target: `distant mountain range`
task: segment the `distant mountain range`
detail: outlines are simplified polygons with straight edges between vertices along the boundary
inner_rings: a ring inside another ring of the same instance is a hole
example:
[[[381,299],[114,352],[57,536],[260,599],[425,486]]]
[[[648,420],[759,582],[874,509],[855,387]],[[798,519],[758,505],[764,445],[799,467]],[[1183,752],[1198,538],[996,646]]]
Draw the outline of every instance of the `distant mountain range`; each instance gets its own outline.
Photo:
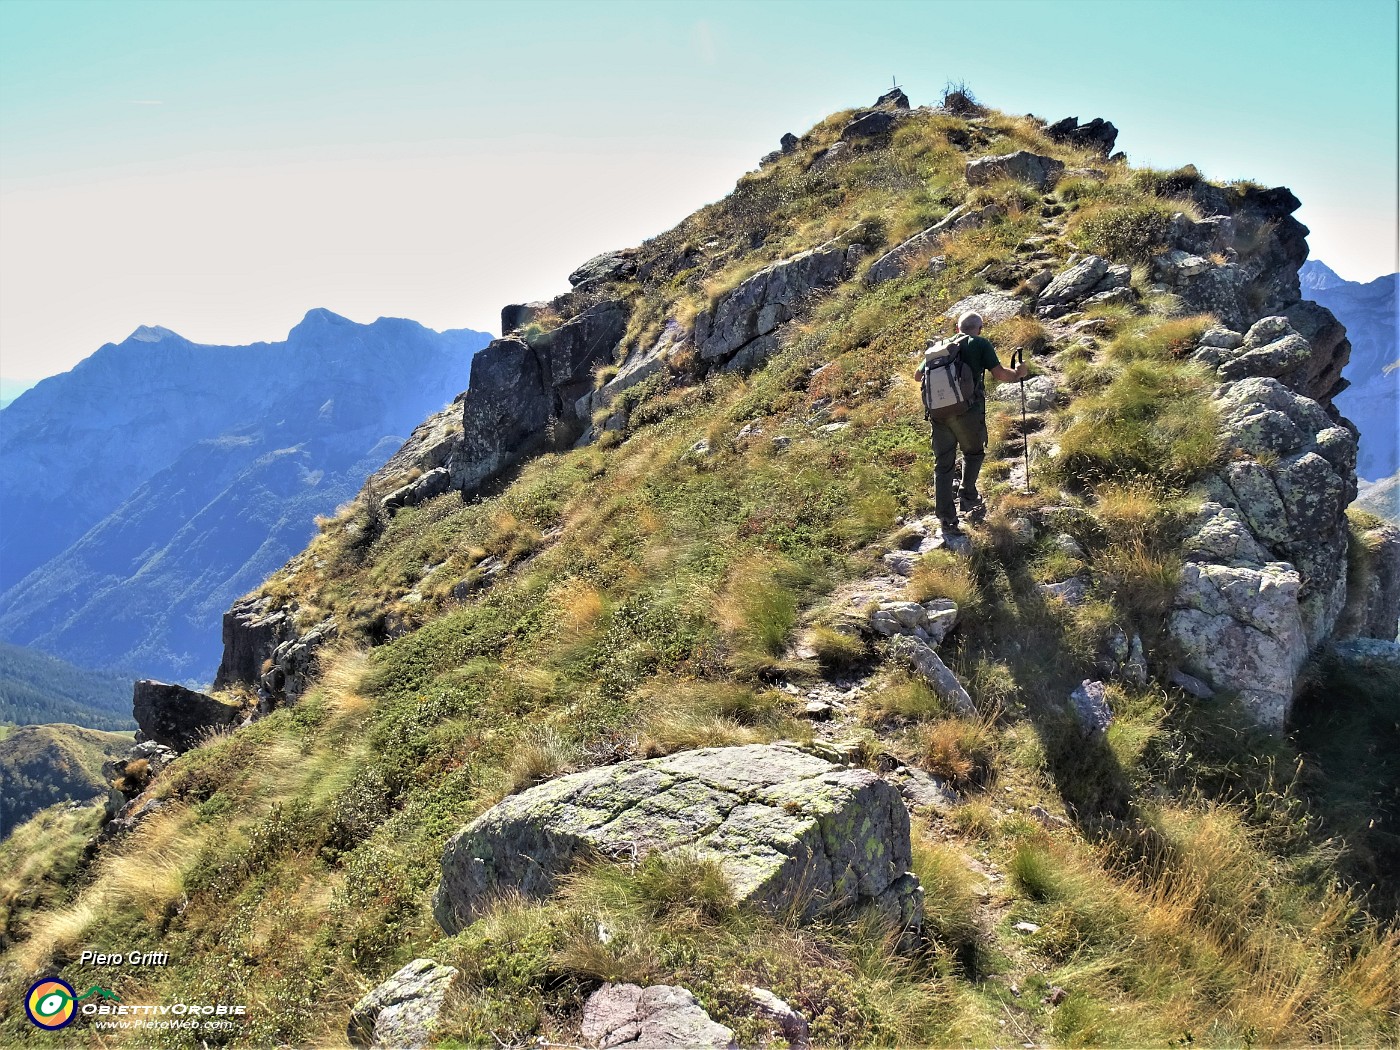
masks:
[[[160,327],[141,327],[122,343],[105,345],[69,372],[43,380],[0,412],[0,503],[7,525],[0,534],[0,639],[51,653],[84,667],[193,683],[209,682],[219,659],[220,617],[229,604],[304,547],[314,530],[313,518],[352,497],[425,415],[439,410],[467,385],[471,357],[491,336],[466,329],[437,333],[409,320],[382,318],[366,326],[321,309],[310,311],[284,341],[240,346],[202,346]]]
[[[1352,346],[1351,361],[1343,373],[1352,386],[1336,397],[1335,403],[1343,414],[1357,424],[1361,433],[1357,470],[1358,477],[1374,482],[1394,477],[1400,469],[1400,338],[1400,308],[1397,303],[1400,274],[1391,274],[1364,284],[1345,280],[1320,261],[1310,260],[1300,269],[1300,284],[1304,295],[1329,308],[1346,327]]]

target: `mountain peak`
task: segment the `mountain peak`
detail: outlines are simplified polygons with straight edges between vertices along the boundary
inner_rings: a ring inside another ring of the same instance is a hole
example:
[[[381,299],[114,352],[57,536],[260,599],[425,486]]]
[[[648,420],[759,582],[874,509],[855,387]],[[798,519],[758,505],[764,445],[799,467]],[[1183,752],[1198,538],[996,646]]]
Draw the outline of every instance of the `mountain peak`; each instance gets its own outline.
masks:
[[[313,308],[307,312],[298,327],[309,325],[352,325],[356,323],[325,308]]]
[[[183,338],[173,331],[161,326],[155,326],[141,325],[129,336],[126,342],[134,342],[155,343],[170,339],[183,340]]]
[[[1300,285],[1303,291],[1319,291],[1338,286],[1347,282],[1328,266],[1319,260],[1308,260],[1299,270]]]

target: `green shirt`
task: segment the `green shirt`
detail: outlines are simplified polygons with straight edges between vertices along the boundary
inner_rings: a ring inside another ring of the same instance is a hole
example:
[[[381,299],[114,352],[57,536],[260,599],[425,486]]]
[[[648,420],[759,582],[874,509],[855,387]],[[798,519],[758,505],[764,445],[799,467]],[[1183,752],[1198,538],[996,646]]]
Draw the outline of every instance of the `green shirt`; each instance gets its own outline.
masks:
[[[1001,365],[995,349],[991,341],[981,336],[975,336],[967,339],[963,344],[961,350],[962,359],[976,372],[978,394],[971,403],[969,411],[985,411],[984,373]]]

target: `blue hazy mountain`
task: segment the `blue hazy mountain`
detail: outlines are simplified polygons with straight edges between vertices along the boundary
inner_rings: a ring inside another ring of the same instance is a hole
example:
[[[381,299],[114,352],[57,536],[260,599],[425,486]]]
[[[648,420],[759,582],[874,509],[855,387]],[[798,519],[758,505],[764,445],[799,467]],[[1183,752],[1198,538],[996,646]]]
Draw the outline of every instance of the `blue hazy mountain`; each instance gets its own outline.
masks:
[[[142,327],[120,344],[107,344],[69,372],[42,381],[0,412],[0,638],[62,657],[81,666],[190,682],[209,681],[218,661],[222,610],[304,547],[314,530],[313,519],[352,497],[424,416],[439,410],[467,385],[471,357],[491,336],[465,329],[438,333],[409,320],[383,318],[363,326],[325,310],[311,310],[283,341],[234,347],[195,344],[162,327]]]
[[[1309,260],[1300,270],[1300,282],[1304,295],[1329,308],[1346,327],[1352,346],[1350,362],[1343,373],[1352,385],[1334,400],[1339,409],[1361,429],[1357,470],[1359,477],[1375,482],[1394,476],[1400,468],[1400,317],[1397,313],[1397,289],[1400,285],[1400,274],[1391,274],[1364,284],[1345,280],[1321,262]]]

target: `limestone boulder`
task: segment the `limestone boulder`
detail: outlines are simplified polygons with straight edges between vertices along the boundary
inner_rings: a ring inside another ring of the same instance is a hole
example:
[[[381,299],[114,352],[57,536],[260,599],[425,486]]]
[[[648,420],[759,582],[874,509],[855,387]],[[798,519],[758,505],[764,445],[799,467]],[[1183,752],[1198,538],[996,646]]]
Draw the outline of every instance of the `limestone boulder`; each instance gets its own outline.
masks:
[[[1109,273],[1110,265],[1106,259],[1096,255],[1090,255],[1074,262],[1056,275],[1037,297],[1037,307],[1042,309],[1068,306],[1090,295]]]
[[[564,776],[506,799],[471,822],[449,841],[442,857],[442,877],[434,899],[434,916],[449,934],[465,928],[499,893],[514,892],[537,898],[550,894],[559,875],[588,855],[641,857],[658,850],[691,849],[699,857],[717,861],[738,902],[770,910],[794,908],[808,918],[837,906],[871,904],[908,930],[921,925],[922,892],[912,874],[908,816],[898,791],[865,769],[845,769],[785,743],[695,750],[653,760],[626,762]]]
[[[1028,183],[1044,193],[1054,188],[1065,168],[1064,163],[1056,159],[1021,150],[1010,154],[985,157],[968,162],[965,169],[966,180],[971,185],[981,185],[1004,179],[1011,179]]]
[[[635,249],[603,253],[588,260],[571,273],[568,278],[570,284],[577,288],[608,282],[628,279],[636,274]],[[503,327],[503,332],[511,330]]]
[[[178,752],[184,752],[195,746],[210,732],[237,724],[243,718],[239,708],[183,686],[150,680],[142,680],[135,683],[133,691],[133,715],[139,727],[139,741],[152,741]]]
[[[735,1046],[732,1030],[713,1021],[692,993],[680,986],[656,985],[643,988],[633,984],[609,984],[595,991],[585,1003],[580,1034],[586,1046],[607,1050],[616,1047],[656,1050],[694,1050],[731,1048]]]
[[[414,1050],[429,1045],[442,1013],[447,995],[459,973],[456,968],[439,964],[430,959],[420,958],[409,963],[355,1004],[351,1012],[346,1034],[351,1046],[369,1048],[394,1048],[398,1050]]]

